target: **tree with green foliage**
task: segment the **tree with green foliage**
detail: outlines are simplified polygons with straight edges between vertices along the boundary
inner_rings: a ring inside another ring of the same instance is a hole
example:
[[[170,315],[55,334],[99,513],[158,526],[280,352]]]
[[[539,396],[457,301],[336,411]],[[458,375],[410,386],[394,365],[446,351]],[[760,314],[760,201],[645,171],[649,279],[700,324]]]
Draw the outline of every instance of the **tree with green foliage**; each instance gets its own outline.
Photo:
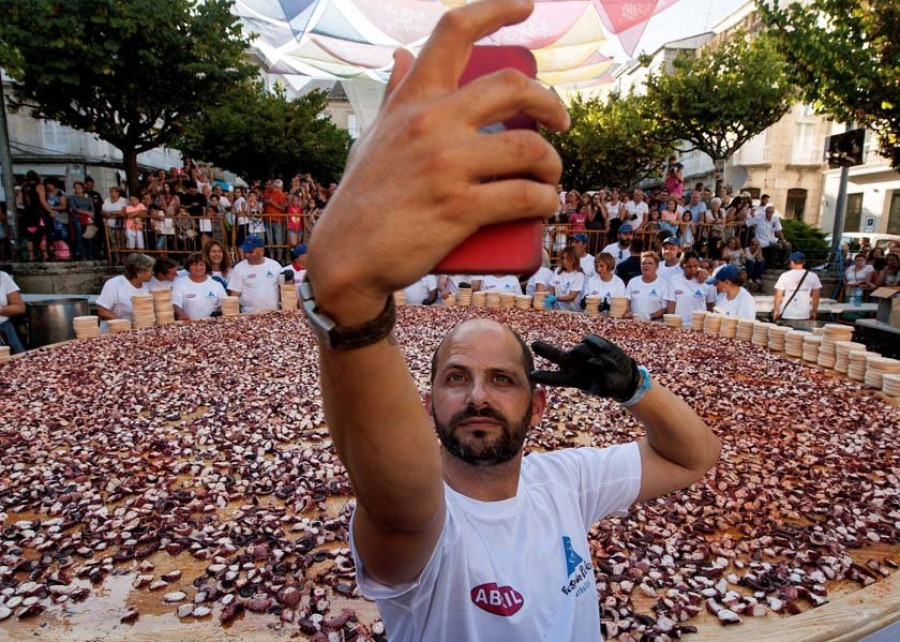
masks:
[[[613,92],[604,99],[598,97],[584,98],[577,94],[568,107],[572,125],[568,131],[546,135],[563,160],[563,181],[566,186],[581,189],[595,189],[607,186],[611,187],[630,188],[646,178],[658,176],[672,147],[662,142],[656,119],[647,117],[647,112],[639,106],[646,99],[631,92],[626,97]]]
[[[745,32],[737,31],[718,46],[680,53],[672,63],[672,69],[651,73],[646,80],[647,101],[643,103],[648,112],[647,117],[657,119],[664,135],[683,152],[699,150],[718,162],[726,160],[747,142],[781,119],[790,108],[792,88],[785,64],[774,41],[763,34],[750,38]],[[720,179],[716,185],[717,192],[721,186]]]
[[[826,260],[829,250],[829,245],[824,234],[821,230],[798,219],[782,218],[781,222],[785,239],[790,243],[793,250],[803,251],[806,256],[806,265],[813,267],[820,265]]]
[[[129,188],[133,191],[138,187],[138,154],[168,144],[177,136],[186,117],[219,104],[223,89],[252,75],[255,69],[243,62],[248,41],[243,37],[239,20],[231,13],[232,0],[0,0],[1,64],[14,81],[13,104],[30,109],[35,117],[58,121],[67,126],[95,134],[121,150]]]
[[[853,122],[878,134],[881,153],[889,159],[893,168],[900,171],[900,3],[895,0],[814,0],[803,4],[793,3],[781,9],[778,2],[756,0],[761,16],[779,42],[780,49],[787,60],[794,81],[803,92],[805,98],[817,111],[841,122]]]
[[[317,90],[307,93],[294,100],[288,100],[282,87],[269,92],[259,81],[249,81],[233,87],[226,93],[226,101],[222,106],[206,110],[188,121],[184,134],[175,145],[185,153],[206,160],[236,173],[247,180],[275,177],[289,178],[301,170],[312,174],[320,181],[329,182],[338,180],[343,170],[352,140],[349,134],[335,125],[323,112],[328,104],[328,92]]]

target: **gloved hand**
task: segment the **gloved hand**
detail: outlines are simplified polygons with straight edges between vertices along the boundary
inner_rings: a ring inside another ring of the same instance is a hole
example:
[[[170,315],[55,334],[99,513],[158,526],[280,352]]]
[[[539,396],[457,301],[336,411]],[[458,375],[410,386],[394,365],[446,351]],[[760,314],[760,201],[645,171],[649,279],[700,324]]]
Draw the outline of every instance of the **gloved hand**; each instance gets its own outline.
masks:
[[[294,281],[295,275],[294,271],[291,269],[285,269],[282,273],[283,278],[285,283],[291,283]]]
[[[528,377],[536,384],[552,386],[573,387],[597,396],[611,398],[621,403],[629,400],[634,396],[641,384],[642,378],[636,362],[615,344],[594,334],[589,334],[571,350],[565,352],[549,344],[540,341],[532,343],[532,349],[536,354],[549,360],[559,366],[559,371],[532,371]]]
[[[544,302],[545,308],[549,308],[553,306],[553,304],[557,301],[557,297],[554,295],[548,295],[544,298]]]

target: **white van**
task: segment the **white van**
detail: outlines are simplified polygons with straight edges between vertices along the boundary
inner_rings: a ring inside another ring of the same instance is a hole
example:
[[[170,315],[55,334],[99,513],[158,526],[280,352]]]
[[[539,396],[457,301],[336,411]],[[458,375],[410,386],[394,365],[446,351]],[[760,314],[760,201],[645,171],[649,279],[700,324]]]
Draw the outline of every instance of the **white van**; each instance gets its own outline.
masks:
[[[887,254],[888,247],[892,242],[896,242],[900,243],[900,235],[855,232],[851,233],[846,232],[841,235],[841,244],[848,246],[851,257],[858,253],[861,245],[862,239],[868,239],[870,247],[874,248],[876,247],[880,248]],[[832,235],[827,235],[826,240],[830,247],[831,243]]]

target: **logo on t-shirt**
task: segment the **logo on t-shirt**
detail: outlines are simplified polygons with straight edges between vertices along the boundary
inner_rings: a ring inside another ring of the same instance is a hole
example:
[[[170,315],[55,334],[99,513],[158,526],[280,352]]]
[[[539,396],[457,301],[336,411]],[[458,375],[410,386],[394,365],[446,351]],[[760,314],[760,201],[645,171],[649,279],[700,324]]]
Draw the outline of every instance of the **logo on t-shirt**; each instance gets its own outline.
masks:
[[[185,298],[190,299],[196,298],[196,294],[192,293],[189,293],[185,295]]]
[[[495,583],[487,583],[475,587],[471,590],[470,595],[472,602],[481,609],[492,614],[507,617],[513,615],[521,609],[524,604],[524,598],[519,592],[509,586],[499,586]]]
[[[567,536],[562,536],[568,580],[561,589],[565,595],[569,595],[573,593],[577,597],[586,591],[590,586],[590,582],[586,581],[592,571],[592,567],[589,561],[584,559],[576,552],[572,546],[571,538]]]

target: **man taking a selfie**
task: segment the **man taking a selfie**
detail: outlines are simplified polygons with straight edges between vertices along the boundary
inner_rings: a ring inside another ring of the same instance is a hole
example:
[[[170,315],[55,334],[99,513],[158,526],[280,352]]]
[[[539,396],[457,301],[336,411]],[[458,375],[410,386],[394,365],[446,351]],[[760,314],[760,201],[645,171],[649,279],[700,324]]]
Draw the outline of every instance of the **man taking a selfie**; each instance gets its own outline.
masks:
[[[534,350],[560,367],[556,372],[533,372],[531,352],[509,328],[482,318],[461,324],[445,338],[433,357],[432,386],[423,406],[402,350],[391,335],[395,315],[392,293],[420,279],[452,249],[483,225],[544,216],[556,209],[561,159],[537,132],[522,129],[479,136],[479,129],[522,112],[556,132],[569,126],[568,114],[553,93],[519,73],[506,70],[483,77],[456,89],[473,43],[502,27],[524,21],[534,8],[529,0],[487,0],[446,13],[417,60],[400,50],[378,119],[354,147],[341,184],[309,245],[308,281],[301,287],[307,314],[320,343],[320,373],[327,420],[333,442],[350,475],[358,501],[350,530],[361,592],[376,599],[391,640],[599,640],[601,636],[596,590],[586,532],[600,517],[695,483],[716,462],[721,445],[709,429],[684,402],[651,380],[649,374],[613,344],[591,334],[568,352],[538,342]],[[604,449],[580,448],[522,458],[526,431],[540,422],[547,396],[537,384],[569,386],[623,403],[645,428],[647,439]]]

